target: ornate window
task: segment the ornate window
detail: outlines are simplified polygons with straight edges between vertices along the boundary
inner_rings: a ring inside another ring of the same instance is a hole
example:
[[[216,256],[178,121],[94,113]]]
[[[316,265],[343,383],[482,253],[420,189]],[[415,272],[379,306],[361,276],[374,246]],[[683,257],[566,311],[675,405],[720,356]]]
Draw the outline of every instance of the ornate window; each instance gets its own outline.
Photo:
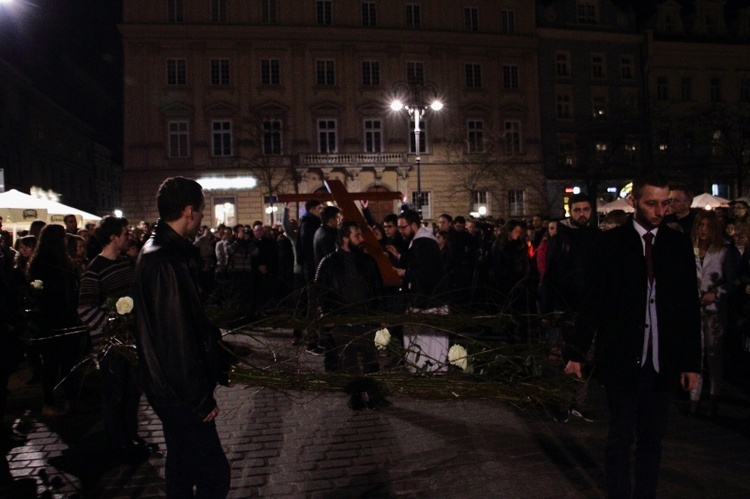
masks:
[[[212,121],[212,155],[216,157],[225,157],[232,156],[232,125],[231,121],[226,120],[222,121]]]
[[[185,158],[189,157],[189,126],[188,121],[170,121],[168,124],[168,139],[169,149],[168,153],[170,158]]]
[[[167,59],[167,85],[172,86],[183,86],[187,84],[186,69],[186,59]]]

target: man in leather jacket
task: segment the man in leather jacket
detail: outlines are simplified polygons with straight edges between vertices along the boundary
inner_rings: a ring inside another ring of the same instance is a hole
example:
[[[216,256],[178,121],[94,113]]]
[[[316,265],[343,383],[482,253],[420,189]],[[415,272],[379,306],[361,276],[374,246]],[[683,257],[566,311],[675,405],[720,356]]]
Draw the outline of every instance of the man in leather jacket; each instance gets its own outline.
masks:
[[[356,222],[346,220],[337,231],[338,247],[322,259],[316,273],[315,286],[317,302],[325,325],[330,328],[336,350],[326,351],[326,367],[333,371],[339,367],[348,374],[359,374],[358,353],[362,356],[362,374],[368,374],[378,371],[377,353],[374,342],[375,325],[366,323],[364,318],[369,317],[379,308],[382,286],[382,279],[377,264],[373,258],[362,250],[363,240],[361,231]]]
[[[220,360],[220,332],[207,318],[202,306],[197,281],[199,271],[197,250],[190,242],[200,228],[205,203],[200,184],[184,177],[172,177],[164,181],[156,195],[160,218],[150,239],[145,243],[137,261],[134,306],[139,364],[143,391],[162,422],[167,449],[166,472],[166,497],[192,497],[195,485],[198,497],[226,497],[230,484],[230,469],[216,430],[215,421],[219,408],[213,395],[217,383],[226,383],[226,374]]]

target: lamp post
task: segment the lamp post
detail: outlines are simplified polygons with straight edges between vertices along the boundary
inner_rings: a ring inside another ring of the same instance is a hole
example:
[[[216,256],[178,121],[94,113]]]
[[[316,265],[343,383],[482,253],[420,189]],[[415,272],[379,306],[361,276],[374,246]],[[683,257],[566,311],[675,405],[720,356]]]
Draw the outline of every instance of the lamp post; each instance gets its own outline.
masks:
[[[414,125],[415,151],[415,160],[417,172],[417,188],[416,209],[421,214],[422,201],[421,180],[421,145],[420,141],[421,123],[426,111],[430,109],[435,112],[439,111],[443,108],[443,104],[438,97],[435,85],[430,82],[412,83],[407,83],[399,82],[394,85],[394,94],[396,95],[391,102],[390,106],[393,111],[398,112],[405,109]],[[424,96],[429,93],[433,94],[429,100]]]

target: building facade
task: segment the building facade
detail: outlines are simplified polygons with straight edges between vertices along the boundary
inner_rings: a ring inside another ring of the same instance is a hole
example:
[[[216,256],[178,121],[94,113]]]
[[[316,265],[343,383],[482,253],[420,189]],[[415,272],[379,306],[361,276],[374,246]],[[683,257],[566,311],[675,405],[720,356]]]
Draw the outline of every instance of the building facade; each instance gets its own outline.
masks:
[[[133,0],[125,3],[123,20],[125,107],[123,206],[126,215],[153,220],[157,216],[153,193],[167,176],[184,175],[205,180],[213,223],[248,223],[254,220],[274,221],[273,195],[292,192],[314,195],[331,178],[343,180],[350,191],[399,191],[404,200],[371,205],[378,216],[397,210],[402,202],[420,203],[425,218],[432,221],[440,214],[485,213],[499,218],[520,217],[540,212],[559,216],[569,193],[581,190],[602,202],[623,195],[636,172],[657,169],[678,183],[730,197],[746,194],[750,164],[750,8],[738,0],[694,0],[632,3],[616,0],[516,0],[456,2],[310,0],[305,2],[208,0]],[[426,110],[416,123],[412,113],[391,111],[390,102],[398,98],[420,110],[438,97],[445,106],[439,111]]]
[[[542,171],[535,6],[533,0],[474,1],[469,7],[449,0],[429,2],[397,1],[346,2],[322,0],[300,2],[208,0],[132,0],[125,3],[122,26],[125,73],[125,107],[123,209],[126,215],[151,220],[157,216],[154,194],[163,178],[175,175],[215,179],[206,202],[214,223],[247,223],[259,219],[270,222],[270,196],[292,192],[315,194],[330,177],[343,180],[349,191],[399,191],[406,202],[419,203],[425,219],[434,220],[443,212],[466,215],[475,210],[498,217],[522,216],[546,210],[546,187]],[[407,111],[394,112],[389,105],[395,97],[421,108],[437,97],[445,105],[439,112],[428,109],[418,124]],[[397,211],[400,201],[374,207],[378,215]],[[255,185],[244,183],[243,177],[253,177]]]
[[[677,180],[697,192],[712,192],[723,197],[732,198],[747,195],[750,185],[750,7],[744,2],[728,2],[717,0],[698,0],[687,4],[670,0],[657,5],[654,14],[645,21],[647,54],[645,72],[647,79],[648,103],[651,126],[650,146],[654,167],[670,171]]]
[[[636,23],[636,18],[617,8],[608,0],[540,1],[537,12],[539,44],[540,100],[542,131],[542,147],[551,206],[563,207],[572,191],[586,192],[602,201],[608,201],[617,196],[643,164],[642,152],[646,146],[645,82],[642,70],[643,52],[643,36]]]

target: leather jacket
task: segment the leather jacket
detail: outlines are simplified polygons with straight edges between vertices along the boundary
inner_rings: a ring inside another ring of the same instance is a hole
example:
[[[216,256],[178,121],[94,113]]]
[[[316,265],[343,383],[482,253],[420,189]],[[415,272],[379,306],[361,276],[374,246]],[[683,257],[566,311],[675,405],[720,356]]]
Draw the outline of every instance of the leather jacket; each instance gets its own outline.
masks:
[[[226,366],[222,363],[221,334],[205,315],[197,283],[199,252],[189,241],[178,234],[167,224],[159,220],[152,235],[141,250],[136,265],[136,280],[134,296],[134,308],[136,327],[136,338],[142,387],[150,403],[158,413],[160,408],[179,408],[192,412],[202,421],[217,405],[213,395],[216,384],[226,382]]]
[[[313,242],[314,246],[314,254],[316,269],[324,257],[336,250],[337,244],[337,229],[331,227],[327,225],[321,225],[315,233]]]
[[[329,320],[336,318],[351,316],[361,319],[379,309],[382,287],[382,278],[374,258],[360,250],[354,250],[348,254],[339,248],[334,251],[323,258],[317,270],[315,280],[316,302],[321,314]],[[356,276],[347,275],[346,266],[346,258],[350,258],[356,270]]]

